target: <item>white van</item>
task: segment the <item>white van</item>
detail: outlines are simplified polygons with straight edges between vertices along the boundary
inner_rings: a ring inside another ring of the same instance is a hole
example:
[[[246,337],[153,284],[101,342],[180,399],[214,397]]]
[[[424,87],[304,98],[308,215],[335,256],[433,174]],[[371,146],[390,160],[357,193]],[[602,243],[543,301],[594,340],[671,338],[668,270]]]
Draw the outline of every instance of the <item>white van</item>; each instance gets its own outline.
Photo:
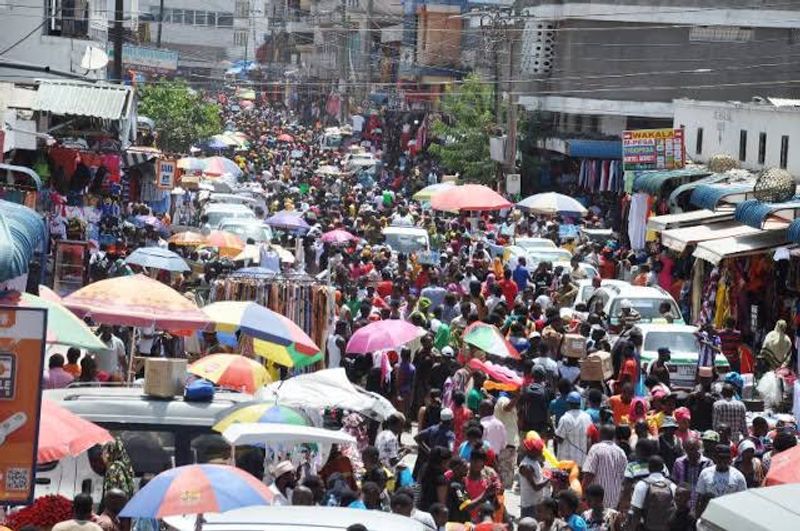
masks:
[[[424,229],[415,227],[391,226],[385,228],[382,232],[386,245],[390,247],[393,252],[407,254],[414,253],[416,254],[430,250],[430,241],[428,232]]]
[[[248,207],[242,204],[208,203],[201,213],[208,216],[208,223],[213,229],[218,229],[223,220],[230,220],[231,218],[242,219],[256,219],[255,213]]]

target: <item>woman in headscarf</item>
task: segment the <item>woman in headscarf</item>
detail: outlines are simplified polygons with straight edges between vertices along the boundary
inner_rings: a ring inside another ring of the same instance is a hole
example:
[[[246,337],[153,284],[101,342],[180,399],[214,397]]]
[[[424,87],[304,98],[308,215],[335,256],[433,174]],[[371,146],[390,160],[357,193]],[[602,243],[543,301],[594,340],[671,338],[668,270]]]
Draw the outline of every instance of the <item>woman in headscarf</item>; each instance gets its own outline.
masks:
[[[775,370],[784,366],[789,363],[792,345],[791,340],[786,333],[787,325],[786,321],[782,320],[778,320],[773,331],[769,332],[764,339],[761,350],[760,357],[764,360],[765,366],[765,370]]]
[[[107,491],[114,489],[119,489],[126,493],[129,497],[133,495],[135,490],[134,483],[135,474],[130,459],[123,443],[121,439],[117,438],[115,440],[108,443],[103,447],[102,456],[106,466],[103,488],[103,497]]]

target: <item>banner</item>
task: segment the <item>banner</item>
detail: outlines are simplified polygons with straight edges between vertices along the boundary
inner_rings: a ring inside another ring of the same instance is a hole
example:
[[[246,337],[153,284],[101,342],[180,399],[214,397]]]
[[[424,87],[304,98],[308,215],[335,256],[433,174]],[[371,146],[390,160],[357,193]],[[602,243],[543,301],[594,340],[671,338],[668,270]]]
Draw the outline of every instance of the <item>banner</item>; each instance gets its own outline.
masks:
[[[0,306],[0,505],[25,505],[31,503],[34,497],[35,475],[45,350],[47,310],[41,309]]]
[[[622,154],[624,171],[643,170],[670,170],[684,168],[685,162],[684,129],[650,129],[648,130],[632,130],[624,131],[622,137]]]
[[[156,177],[157,179],[156,184],[158,188],[171,190],[174,186],[176,167],[176,161],[172,160],[158,160],[156,168]]]

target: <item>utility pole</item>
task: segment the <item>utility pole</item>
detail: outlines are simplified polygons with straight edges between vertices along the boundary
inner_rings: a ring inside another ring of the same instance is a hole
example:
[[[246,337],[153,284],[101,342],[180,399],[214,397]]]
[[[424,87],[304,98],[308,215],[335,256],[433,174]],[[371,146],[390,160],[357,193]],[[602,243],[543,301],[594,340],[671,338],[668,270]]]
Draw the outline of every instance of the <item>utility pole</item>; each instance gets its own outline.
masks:
[[[348,43],[347,26],[347,0],[341,0],[341,17],[340,21],[341,27],[341,32],[339,40],[339,87],[341,102],[341,121],[342,125],[346,116],[346,106],[347,96],[346,83],[348,75],[347,61],[348,55],[347,45]]]
[[[163,20],[164,4],[164,0],[160,0],[159,7],[159,11],[157,31],[157,39],[156,44],[157,48],[160,48],[162,44],[162,30]]]
[[[113,46],[114,54],[112,80],[118,83],[123,83],[122,66],[123,42],[123,25],[124,7],[123,0],[115,0],[114,19],[113,29],[114,33],[113,38]]]
[[[368,99],[372,87],[374,71],[373,70],[373,51],[374,43],[373,22],[374,0],[368,0],[367,3],[366,21],[367,29],[367,72],[366,95],[365,99]]]
[[[508,28],[506,25],[506,32],[509,50],[508,73],[508,95],[509,95],[507,119],[507,135],[506,158],[507,173],[515,173],[517,138],[517,104],[513,81],[515,70],[514,59],[515,61],[515,38],[519,33],[513,32],[508,36]],[[517,29],[517,7],[518,3],[515,2],[514,17],[512,24],[513,29]]]

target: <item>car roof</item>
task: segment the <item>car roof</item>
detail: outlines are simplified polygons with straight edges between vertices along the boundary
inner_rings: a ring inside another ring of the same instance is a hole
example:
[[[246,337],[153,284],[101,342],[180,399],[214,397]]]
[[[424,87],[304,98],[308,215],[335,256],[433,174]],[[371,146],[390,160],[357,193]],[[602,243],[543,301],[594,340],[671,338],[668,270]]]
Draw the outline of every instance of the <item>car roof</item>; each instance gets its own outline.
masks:
[[[219,226],[221,227],[227,225],[247,225],[262,226],[266,228],[270,228],[270,226],[265,224],[263,220],[255,218],[240,218],[232,217],[230,218],[224,218],[220,221]]]
[[[608,289],[613,292],[614,295],[630,299],[639,298],[667,298],[672,299],[671,295],[661,288],[648,286],[636,286],[625,283],[618,285],[614,284],[602,287],[604,289]]]
[[[620,285],[629,284],[625,281],[614,279],[602,279],[600,287],[604,287],[616,285]],[[579,287],[589,286],[593,284],[593,279],[580,279],[577,283]]]
[[[390,226],[389,226],[383,229],[382,232],[384,234],[399,234],[422,235],[427,235],[427,231],[425,229],[417,227]]]
[[[146,396],[141,387],[121,387],[97,386],[95,387],[71,387],[63,389],[44,391],[43,396],[84,419],[99,423],[130,424],[173,425],[209,428],[213,425],[218,414],[239,403],[252,400],[251,396],[245,394],[225,391],[217,391],[212,402],[185,402],[181,396],[170,400]]]
[[[532,243],[543,243],[548,244],[542,247],[545,249],[552,249],[557,248],[556,244],[551,240],[546,238],[534,237],[519,237],[515,238],[514,242],[518,244],[527,242]]]
[[[644,323],[638,324],[634,325],[641,330],[643,334],[651,332],[684,332],[695,333],[698,329],[698,327],[693,325],[664,323]]]
[[[248,206],[240,203],[208,203],[205,208],[205,212],[232,211],[246,211],[253,212]]]

